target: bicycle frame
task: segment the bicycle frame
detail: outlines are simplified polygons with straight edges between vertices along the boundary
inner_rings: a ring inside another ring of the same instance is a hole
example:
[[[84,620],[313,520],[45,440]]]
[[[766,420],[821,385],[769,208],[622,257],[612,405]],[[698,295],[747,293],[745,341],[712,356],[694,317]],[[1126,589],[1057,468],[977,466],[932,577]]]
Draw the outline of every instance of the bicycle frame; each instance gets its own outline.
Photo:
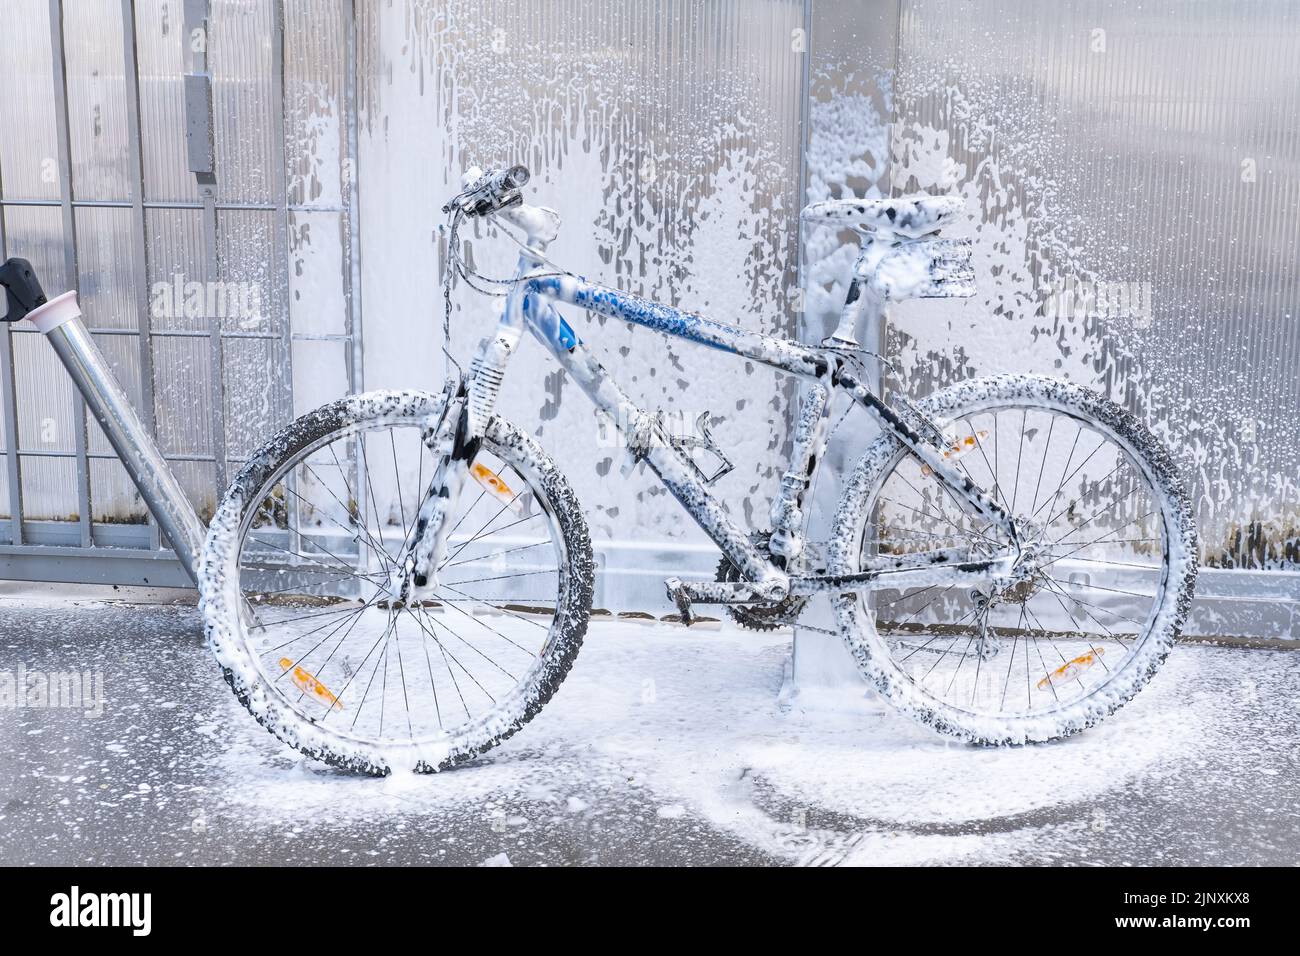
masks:
[[[803,497],[828,442],[826,423],[833,393],[843,391],[866,409],[883,431],[893,435],[977,514],[1018,542],[1013,520],[859,379],[835,349],[813,347],[721,323],[570,275],[547,272],[542,252],[548,240],[534,214],[548,212],[525,207],[510,214],[529,234],[495,339],[486,341],[467,384],[469,415],[484,427],[510,356],[527,329],[543,344],[601,412],[615,423],[635,459],[644,462],[747,579],[739,584],[668,583],[691,601],[718,603],[781,599],[784,595],[963,582],[978,587],[1009,571],[1019,552],[970,559],[970,555],[948,549],[896,558],[868,559],[858,574],[833,576],[809,574],[803,556]],[[772,556],[765,555],[728,517],[685,452],[668,438],[657,416],[634,403],[552,306],[564,303],[767,365],[811,382],[796,424],[793,456],[772,509]],[[436,475],[421,516],[436,528],[464,478]],[[436,532],[417,545],[416,581],[422,584],[445,544]],[[451,471],[456,458],[467,461],[473,453],[444,443],[441,458]],[[865,297],[851,293],[844,307],[847,318],[869,306]],[[457,438],[456,447],[475,437],[473,420],[468,435]],[[448,425],[441,440],[447,443],[453,430]]]

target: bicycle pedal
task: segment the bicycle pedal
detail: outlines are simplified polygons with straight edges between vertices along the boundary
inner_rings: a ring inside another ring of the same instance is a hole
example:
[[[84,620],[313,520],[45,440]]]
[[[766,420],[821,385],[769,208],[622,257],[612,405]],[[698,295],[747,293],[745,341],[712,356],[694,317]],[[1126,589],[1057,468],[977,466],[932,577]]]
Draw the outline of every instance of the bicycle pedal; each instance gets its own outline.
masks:
[[[665,581],[667,593],[678,609],[683,626],[689,627],[694,619],[691,609],[691,599],[684,582],[676,578],[670,578]]]

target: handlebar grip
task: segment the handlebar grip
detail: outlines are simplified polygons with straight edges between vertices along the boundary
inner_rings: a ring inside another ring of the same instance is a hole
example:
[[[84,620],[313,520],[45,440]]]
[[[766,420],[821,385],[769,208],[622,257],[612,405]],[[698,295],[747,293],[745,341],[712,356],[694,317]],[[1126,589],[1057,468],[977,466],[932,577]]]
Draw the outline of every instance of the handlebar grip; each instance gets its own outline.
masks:
[[[34,309],[46,303],[47,299],[30,261],[22,258],[15,257],[7,260],[0,268],[0,284],[3,288],[8,310],[0,317],[0,321],[13,322],[19,321]]]
[[[500,183],[503,188],[510,189],[520,189],[530,181],[530,173],[526,166],[520,165],[515,165],[504,170],[500,174]]]
[[[520,202],[519,191],[531,178],[528,169],[521,164],[501,169],[496,169],[481,173],[476,170],[467,171],[465,179],[469,180],[463,193],[443,207],[444,212],[449,211],[453,205],[458,206],[466,215],[473,216],[488,214]]]

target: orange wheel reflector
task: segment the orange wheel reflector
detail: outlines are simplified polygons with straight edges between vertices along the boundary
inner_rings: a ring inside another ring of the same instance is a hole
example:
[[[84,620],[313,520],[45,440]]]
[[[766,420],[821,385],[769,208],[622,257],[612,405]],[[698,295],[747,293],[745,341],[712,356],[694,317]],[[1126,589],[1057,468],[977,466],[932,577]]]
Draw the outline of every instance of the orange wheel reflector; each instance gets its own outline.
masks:
[[[284,671],[292,670],[291,679],[296,686],[305,693],[329,705],[338,710],[342,710],[343,706],[336,697],[324,684],[308,671],[300,666],[295,666],[291,658],[280,658],[279,664]]]
[[[968,454],[977,448],[979,443],[988,438],[989,431],[981,429],[974,434],[961,437],[953,440],[947,449],[943,451],[942,456],[945,460],[954,461]],[[928,477],[933,474],[933,469],[928,465],[922,464],[921,471],[923,476]]]
[[[1094,649],[1067,662],[1041,679],[1037,684],[1038,690],[1045,690],[1052,686],[1075,679],[1085,670],[1094,665],[1104,653],[1103,647]]]

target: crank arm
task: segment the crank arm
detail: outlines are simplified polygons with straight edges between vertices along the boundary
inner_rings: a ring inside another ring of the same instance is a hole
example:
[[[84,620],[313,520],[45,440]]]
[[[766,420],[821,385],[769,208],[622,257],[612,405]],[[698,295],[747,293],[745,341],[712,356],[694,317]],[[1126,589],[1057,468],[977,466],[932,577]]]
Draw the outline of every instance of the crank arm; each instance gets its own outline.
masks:
[[[680,595],[691,603],[714,604],[740,604],[780,600],[787,594],[779,581],[760,583],[744,581],[736,582],[722,582],[702,581],[684,582],[677,578],[670,578],[665,581],[668,594],[676,600]]]

